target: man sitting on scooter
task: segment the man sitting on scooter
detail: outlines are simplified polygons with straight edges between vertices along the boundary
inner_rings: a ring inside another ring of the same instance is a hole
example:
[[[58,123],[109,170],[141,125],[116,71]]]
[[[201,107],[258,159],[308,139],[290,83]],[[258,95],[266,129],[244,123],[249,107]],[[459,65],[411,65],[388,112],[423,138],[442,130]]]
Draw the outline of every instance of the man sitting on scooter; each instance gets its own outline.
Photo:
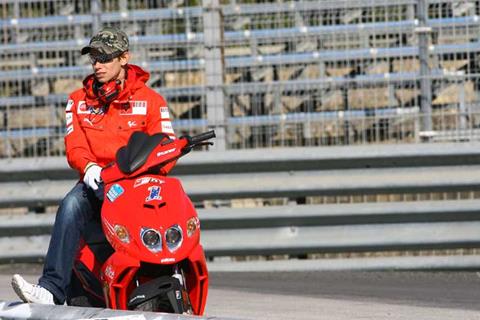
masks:
[[[67,159],[70,166],[79,172],[80,180],[64,198],[58,209],[48,250],[45,260],[43,273],[36,285],[28,283],[19,274],[12,277],[12,287],[24,302],[47,304],[64,304],[66,297],[66,290],[69,285],[74,261],[81,236],[87,222],[100,212],[102,202],[96,195],[100,180],[101,169],[115,159],[116,151],[127,142],[131,134],[136,131],[142,131],[151,134],[162,132],[175,139],[167,105],[164,98],[146,85],[149,74],[138,66],[130,64],[129,41],[127,35],[117,28],[107,27],[100,31],[91,38],[89,45],[80,50],[82,55],[88,54],[94,72],[83,80],[83,87],[70,95],[65,109],[66,121],[65,143]]]

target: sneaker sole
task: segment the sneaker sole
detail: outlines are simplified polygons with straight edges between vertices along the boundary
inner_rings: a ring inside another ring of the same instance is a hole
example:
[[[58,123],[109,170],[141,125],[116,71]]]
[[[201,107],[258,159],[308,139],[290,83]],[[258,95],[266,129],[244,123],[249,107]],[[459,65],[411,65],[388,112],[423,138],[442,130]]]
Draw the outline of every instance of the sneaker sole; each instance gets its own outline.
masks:
[[[12,287],[17,295],[24,301],[22,302],[28,303],[30,302],[25,296],[18,283],[17,282],[15,275],[12,279],[11,283]]]

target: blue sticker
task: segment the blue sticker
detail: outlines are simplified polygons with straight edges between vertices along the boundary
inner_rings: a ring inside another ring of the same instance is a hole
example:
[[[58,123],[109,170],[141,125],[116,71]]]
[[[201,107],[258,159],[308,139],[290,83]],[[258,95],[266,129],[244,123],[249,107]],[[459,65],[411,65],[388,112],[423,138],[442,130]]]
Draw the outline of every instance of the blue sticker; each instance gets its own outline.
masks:
[[[118,197],[124,193],[124,189],[118,184],[114,184],[109,190],[107,193],[107,198],[112,202],[114,202]]]
[[[153,200],[162,200],[162,198],[160,194],[161,188],[160,186],[152,186],[147,189],[150,191],[150,192],[147,198],[146,199],[147,202]]]

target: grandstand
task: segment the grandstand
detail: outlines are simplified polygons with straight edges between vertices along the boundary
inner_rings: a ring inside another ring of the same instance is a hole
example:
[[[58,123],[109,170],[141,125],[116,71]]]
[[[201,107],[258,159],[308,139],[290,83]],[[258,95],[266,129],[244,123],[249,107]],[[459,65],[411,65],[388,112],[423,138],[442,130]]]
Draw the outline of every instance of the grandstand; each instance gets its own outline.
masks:
[[[78,87],[91,68],[78,51],[101,25],[121,26],[130,36],[134,61],[151,72],[150,85],[168,99],[177,134],[194,133],[213,128],[219,132],[219,148],[232,149],[284,146],[307,146],[382,143],[417,143],[422,142],[478,140],[480,120],[477,110],[479,106],[480,1],[418,0],[319,0],[315,1],[221,0],[75,0],[3,0],[0,4],[1,23],[0,72],[0,158],[62,155],[64,151],[63,142],[64,126],[63,109],[69,92]]]

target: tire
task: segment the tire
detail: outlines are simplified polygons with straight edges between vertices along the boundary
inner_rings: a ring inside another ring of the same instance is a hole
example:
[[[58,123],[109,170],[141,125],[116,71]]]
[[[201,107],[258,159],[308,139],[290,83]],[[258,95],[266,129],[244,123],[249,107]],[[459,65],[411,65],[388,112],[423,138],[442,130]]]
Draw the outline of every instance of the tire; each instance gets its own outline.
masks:
[[[166,296],[158,296],[145,302],[137,306],[134,310],[141,311],[161,312],[170,313],[174,313],[174,311],[171,305],[171,304]]]

